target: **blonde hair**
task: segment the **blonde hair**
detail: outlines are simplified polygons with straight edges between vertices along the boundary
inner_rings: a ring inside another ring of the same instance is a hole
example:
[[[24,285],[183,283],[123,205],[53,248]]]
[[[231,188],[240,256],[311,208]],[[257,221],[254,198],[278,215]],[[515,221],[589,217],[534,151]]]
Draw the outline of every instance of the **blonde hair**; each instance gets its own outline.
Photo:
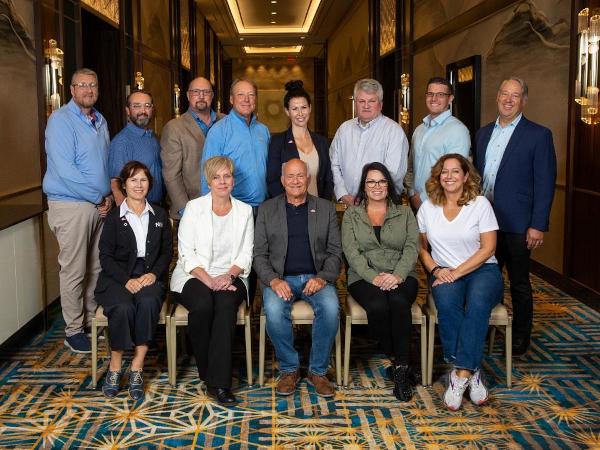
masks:
[[[445,193],[440,181],[440,178],[445,161],[452,159],[456,159],[459,163],[464,174],[468,176],[465,181],[463,187],[463,191],[457,203],[461,207],[478,196],[481,191],[480,186],[481,178],[471,161],[459,154],[453,153],[444,155],[438,160],[432,168],[430,177],[426,183],[426,188],[427,194],[431,202],[436,205],[443,205],[446,201]]]
[[[204,164],[204,173],[207,183],[215,176],[218,171],[224,168],[228,168],[233,176],[234,171],[234,165],[233,161],[229,158],[224,156],[216,156],[207,160]]]

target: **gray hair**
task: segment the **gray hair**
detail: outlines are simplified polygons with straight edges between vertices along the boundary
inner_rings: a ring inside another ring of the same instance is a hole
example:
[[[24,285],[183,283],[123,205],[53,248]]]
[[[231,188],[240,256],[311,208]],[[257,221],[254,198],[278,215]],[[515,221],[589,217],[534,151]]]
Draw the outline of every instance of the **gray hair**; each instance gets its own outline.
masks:
[[[380,102],[384,101],[383,100],[383,90],[382,86],[378,81],[374,79],[367,79],[369,78],[358,80],[355,84],[353,94],[355,100],[359,90],[370,94],[376,93]]]
[[[281,168],[281,176],[284,176],[284,171],[286,164],[288,164],[290,162],[297,162],[301,163],[304,167],[307,174],[308,175],[309,175],[308,170],[308,166],[305,162],[298,158],[294,158],[282,163]]]
[[[522,97],[527,100],[528,94],[528,86],[527,84],[522,78],[514,76],[511,76],[501,81],[498,90],[499,92],[501,88],[504,83],[508,81],[514,81],[518,83],[521,86],[522,90]]]
[[[95,77],[96,81],[98,81],[98,77],[96,72],[90,69],[86,68],[82,68],[77,70],[73,73],[71,80],[71,85],[73,85],[75,78],[79,75],[84,75],[91,76]]]
[[[239,83],[242,82],[246,82],[252,85],[256,95],[258,92],[258,88],[256,83],[252,80],[246,77],[242,77],[234,80],[231,85],[230,90],[230,96],[233,96],[234,87]]]

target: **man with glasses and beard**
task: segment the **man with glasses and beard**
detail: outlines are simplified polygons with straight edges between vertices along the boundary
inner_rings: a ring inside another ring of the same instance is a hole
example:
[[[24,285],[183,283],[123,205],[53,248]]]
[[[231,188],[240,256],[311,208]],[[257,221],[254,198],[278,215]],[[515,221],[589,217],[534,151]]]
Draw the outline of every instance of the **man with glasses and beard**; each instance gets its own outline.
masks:
[[[163,129],[160,143],[164,182],[167,190],[170,214],[171,218],[178,220],[182,216],[187,202],[200,196],[200,165],[206,136],[209,130],[223,115],[210,108],[214,97],[214,92],[210,81],[202,77],[198,77],[191,81],[187,93],[189,108],[183,115],[168,122]]]
[[[160,155],[160,145],[153,132],[149,127],[154,115],[154,108],[152,95],[146,91],[140,90],[132,93],[127,97],[126,108],[128,123],[112,140],[109,150],[109,174],[111,178],[111,187],[116,204],[120,205],[125,198],[121,190],[119,175],[125,164],[131,161],[138,161],[144,164],[149,169],[153,179],[152,189],[148,192],[147,199],[150,203],[161,204],[164,196]]]

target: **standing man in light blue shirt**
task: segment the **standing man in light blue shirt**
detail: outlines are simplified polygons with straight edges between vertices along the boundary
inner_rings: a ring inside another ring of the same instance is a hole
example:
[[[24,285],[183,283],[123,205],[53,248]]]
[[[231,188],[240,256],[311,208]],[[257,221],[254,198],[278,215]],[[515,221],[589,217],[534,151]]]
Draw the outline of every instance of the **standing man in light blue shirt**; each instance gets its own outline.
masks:
[[[425,95],[427,108],[430,113],[415,130],[412,137],[412,145],[405,182],[412,206],[416,210],[420,207],[421,203],[427,199],[425,184],[431,174],[431,169],[441,156],[451,153],[458,153],[468,158],[471,145],[469,131],[465,125],[451,113],[450,106],[454,98],[452,86],[447,79],[440,77],[434,77],[429,80]]]
[[[267,197],[266,167],[270,135],[267,127],[258,121],[254,112],[256,107],[257,87],[253,81],[245,78],[235,79],[232,84],[230,92],[231,112],[224,118],[218,121],[210,130],[205,141],[200,174],[204,173],[203,166],[206,161],[215,156],[226,156],[233,160],[235,169],[234,175],[235,183],[232,194],[237,199],[251,205],[256,213],[256,209]],[[209,190],[206,178],[202,174],[202,195],[207,194]]]
[[[91,347],[85,328],[90,326],[96,307],[94,291],[100,270],[98,245],[104,218],[113,205],[108,168],[109,135],[106,120],[94,107],[98,97],[98,79],[96,73],[89,69],[79,69],[73,75],[70,88],[73,99],[50,116],[45,133],[45,146],[47,157],[47,169],[43,182],[43,189],[48,198],[48,222],[59,244],[60,284],[61,305],[65,324],[65,345],[76,353],[90,353]]]

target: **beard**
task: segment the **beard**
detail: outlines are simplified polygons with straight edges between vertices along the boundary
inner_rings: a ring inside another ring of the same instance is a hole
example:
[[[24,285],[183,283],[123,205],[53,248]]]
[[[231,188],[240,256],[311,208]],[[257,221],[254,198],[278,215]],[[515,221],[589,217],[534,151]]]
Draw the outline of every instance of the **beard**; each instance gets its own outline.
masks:
[[[210,103],[205,100],[197,100],[193,105],[194,109],[200,112],[207,112],[210,108]]]
[[[140,128],[146,128],[150,122],[151,118],[148,114],[144,114],[142,113],[135,116],[129,116],[130,121],[135,125]]]

